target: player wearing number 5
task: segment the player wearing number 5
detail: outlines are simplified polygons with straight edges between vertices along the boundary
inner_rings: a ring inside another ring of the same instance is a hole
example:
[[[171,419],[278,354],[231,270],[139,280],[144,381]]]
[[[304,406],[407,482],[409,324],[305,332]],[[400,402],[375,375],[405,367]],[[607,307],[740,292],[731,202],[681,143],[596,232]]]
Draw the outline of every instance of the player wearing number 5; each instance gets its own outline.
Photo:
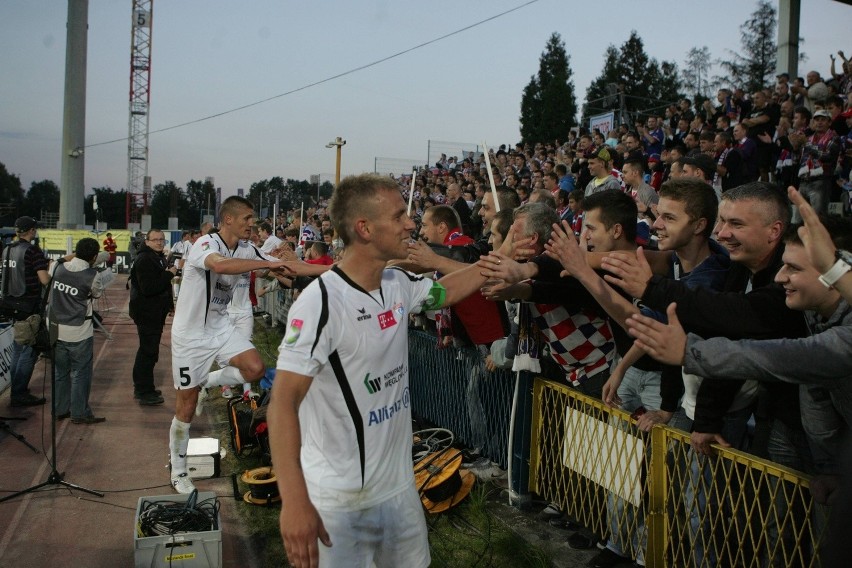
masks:
[[[172,368],[174,384],[177,391],[175,416],[171,424],[169,440],[172,485],[178,493],[189,494],[195,489],[187,471],[187,451],[190,425],[202,387],[233,385],[257,381],[263,376],[265,370],[260,355],[249,340],[236,333],[230,324],[227,309],[240,274],[258,269],[280,269],[285,263],[261,252],[248,241],[254,221],[253,206],[247,199],[235,196],[226,199],[219,210],[220,230],[198,239],[185,259],[181,294],[178,299],[172,329]],[[214,361],[227,369],[212,381],[208,380],[209,370]]]

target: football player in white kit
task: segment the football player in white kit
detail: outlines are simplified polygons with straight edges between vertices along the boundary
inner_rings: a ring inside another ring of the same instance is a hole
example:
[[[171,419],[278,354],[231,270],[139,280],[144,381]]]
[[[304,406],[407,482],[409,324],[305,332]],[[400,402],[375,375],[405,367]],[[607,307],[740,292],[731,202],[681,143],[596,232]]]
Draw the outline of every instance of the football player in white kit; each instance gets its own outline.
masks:
[[[229,320],[227,307],[243,273],[258,269],[280,269],[285,265],[282,261],[262,253],[248,241],[254,221],[252,202],[234,195],[224,201],[219,212],[220,232],[202,236],[193,245],[184,262],[182,288],[176,307],[172,328],[172,372],[177,395],[175,416],[171,424],[169,440],[172,485],[179,494],[191,493],[194,487],[188,475],[186,454],[191,420],[195,413],[200,387],[233,385],[260,380],[265,370],[261,357],[248,338],[237,333]],[[213,384],[207,378],[213,361],[222,366],[228,365]]]
[[[335,190],[329,210],[334,223],[345,244],[346,254],[341,262],[311,283],[290,308],[286,333],[281,345],[268,417],[272,456],[282,501],[280,528],[290,564],[295,567],[426,567],[430,562],[425,516],[415,486],[411,454],[412,432],[408,379],[408,314],[450,305],[478,290],[487,281],[476,264],[434,281],[386,265],[389,260],[406,258],[414,226],[395,180],[368,173],[344,179]],[[510,239],[501,253],[510,251]]]

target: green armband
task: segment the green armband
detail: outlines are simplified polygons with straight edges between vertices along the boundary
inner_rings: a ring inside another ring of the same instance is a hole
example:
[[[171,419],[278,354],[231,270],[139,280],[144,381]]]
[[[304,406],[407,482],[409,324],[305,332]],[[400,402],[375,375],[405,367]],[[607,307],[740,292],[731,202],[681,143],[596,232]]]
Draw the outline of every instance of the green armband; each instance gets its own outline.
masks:
[[[446,298],[446,290],[444,286],[435,280],[432,285],[432,286],[423,302],[422,307],[423,311],[435,310],[440,308],[444,305]]]

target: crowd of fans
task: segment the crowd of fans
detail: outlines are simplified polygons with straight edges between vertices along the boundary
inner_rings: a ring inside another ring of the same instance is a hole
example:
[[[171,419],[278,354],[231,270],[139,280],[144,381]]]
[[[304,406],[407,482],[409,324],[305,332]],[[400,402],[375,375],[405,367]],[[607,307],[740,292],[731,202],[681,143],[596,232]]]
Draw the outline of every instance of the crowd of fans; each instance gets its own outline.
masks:
[[[844,69],[824,80],[816,70],[799,79],[780,74],[775,85],[748,94],[741,89],[719,89],[715,99],[695,105],[687,98],[666,108],[663,116],[649,116],[610,132],[571,132],[566,139],[489,150],[494,186],[491,190],[484,154],[441,158],[434,164],[397,181],[421,228],[408,258],[398,263],[416,272],[445,274],[477,261],[493,276],[472,306],[491,299],[493,309],[455,307],[432,315],[441,346],[473,344],[481,350],[486,367],[537,370],[634,414],[642,431],[664,422],[692,432],[683,499],[696,560],[714,566],[720,532],[701,520],[710,509],[726,506],[712,487],[721,482],[712,471],[712,444],[734,446],[819,477],[815,487],[839,473],[839,443],[851,424],[843,379],[849,378],[849,306],[836,291],[816,279],[821,273],[808,262],[795,229],[803,218],[788,196],[788,187],[798,188],[794,196],[821,216],[850,213],[852,150],[852,63],[840,52]],[[746,364],[747,374],[726,372],[726,377],[686,373],[682,364],[656,360],[631,323],[643,314],[664,324],[673,314],[685,330],[703,338],[726,338],[734,343],[750,340],[749,349],[787,348],[831,330],[841,335],[839,341],[817,342],[826,370],[784,359],[788,371]],[[610,533],[606,548],[592,564],[611,567],[636,548],[642,564],[642,534],[625,534],[616,500],[610,500]],[[505,238],[531,239],[518,254],[528,259],[480,258]],[[827,221],[836,249],[852,248],[849,221]],[[768,549],[794,537],[779,523],[768,523]],[[597,537],[579,529],[571,541],[577,547],[593,547]],[[774,500],[780,519],[788,511],[782,490]],[[825,520],[820,509],[813,520],[818,531]],[[557,516],[562,508],[557,502],[549,508]],[[641,521],[634,533],[645,533]]]

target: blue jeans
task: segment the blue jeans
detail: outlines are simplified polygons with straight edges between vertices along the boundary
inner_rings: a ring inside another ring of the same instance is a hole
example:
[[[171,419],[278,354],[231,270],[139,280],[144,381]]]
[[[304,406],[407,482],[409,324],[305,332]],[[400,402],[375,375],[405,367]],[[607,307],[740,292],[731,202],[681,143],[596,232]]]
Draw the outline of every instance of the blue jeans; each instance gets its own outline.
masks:
[[[25,396],[30,392],[28,387],[38,355],[32,346],[20,344],[13,340],[12,345],[11,376],[11,401]]]
[[[644,371],[635,367],[631,367],[625,372],[623,380],[617,391],[618,396],[622,402],[621,409],[627,412],[631,413],[641,406],[648,410],[659,410],[662,400],[660,391],[661,371]]]
[[[768,477],[768,492],[758,496],[764,503],[764,508],[769,505],[770,495],[774,493],[774,514],[768,514],[763,529],[767,538],[768,557],[764,566],[784,566],[783,551],[798,549],[805,545],[806,539],[798,540],[795,530],[804,516],[804,504],[795,499],[796,492],[792,491],[787,483],[776,477]],[[807,473],[813,473],[813,461],[805,432],[801,430],[794,430],[778,419],[774,419],[768,441],[768,451],[771,461]],[[796,522],[784,521],[788,514],[794,518]],[[792,511],[788,504],[788,500],[792,502]],[[783,539],[783,545],[778,541]],[[782,526],[779,531],[779,522]]]
[[[610,533],[607,548],[619,555],[626,556],[631,550],[635,551],[637,563],[643,564],[647,538],[647,532],[645,524],[644,511],[642,507],[635,507],[611,491],[607,497],[607,510]],[[621,409],[631,413],[641,406],[649,410],[658,410],[661,404],[660,383],[661,372],[657,371],[645,371],[631,366],[625,373],[623,380],[618,390],[618,396],[622,401]],[[627,430],[631,429],[618,420],[614,425]],[[646,445],[646,452],[650,451],[650,445]]]
[[[54,363],[56,376],[55,395],[55,411],[57,415],[66,414],[70,411],[72,419],[82,419],[94,415],[88,403],[93,371],[93,336],[79,342],[73,342],[57,341],[55,349],[55,359]]]
[[[721,537],[727,517],[725,512],[727,504],[718,502],[718,496],[738,494],[740,487],[718,487],[725,480],[714,478],[713,460],[721,459],[716,456],[706,456],[698,454],[690,447],[687,454],[688,466],[687,478],[683,493],[684,505],[689,522],[689,530],[693,548],[693,564],[698,567],[717,567],[717,552],[721,546]],[[721,435],[734,449],[742,449],[746,437],[748,420],[752,413],[751,406],[725,415]]]

